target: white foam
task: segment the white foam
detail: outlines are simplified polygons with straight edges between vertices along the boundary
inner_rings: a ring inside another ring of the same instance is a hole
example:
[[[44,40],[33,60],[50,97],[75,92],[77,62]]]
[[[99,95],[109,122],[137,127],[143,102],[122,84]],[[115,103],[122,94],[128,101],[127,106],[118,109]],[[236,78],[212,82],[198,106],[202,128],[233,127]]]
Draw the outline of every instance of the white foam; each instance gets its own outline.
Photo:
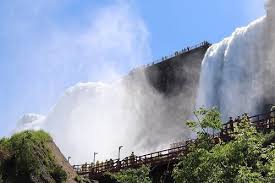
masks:
[[[268,10],[268,16],[263,17],[253,22],[249,25],[247,27],[239,28],[229,37],[209,48],[203,61],[200,80],[200,84],[198,92],[197,107],[205,106],[206,107],[211,107],[215,106],[219,108],[224,117],[233,116],[246,112],[251,113],[256,113],[267,102],[272,103],[274,98],[274,90],[272,89],[274,84],[274,58],[271,54],[274,47],[274,36],[273,17],[271,4],[271,0],[270,2]]]

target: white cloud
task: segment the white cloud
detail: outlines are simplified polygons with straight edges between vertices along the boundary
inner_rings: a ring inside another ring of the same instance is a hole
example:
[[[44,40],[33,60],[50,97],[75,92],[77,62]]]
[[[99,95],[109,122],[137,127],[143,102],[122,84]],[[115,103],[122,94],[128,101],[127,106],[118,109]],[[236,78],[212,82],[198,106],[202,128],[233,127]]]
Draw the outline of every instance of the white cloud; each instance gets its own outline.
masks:
[[[40,115],[38,114],[30,113],[22,116],[21,119],[19,119],[17,123],[17,127],[14,131],[15,133],[23,130],[32,129],[37,130],[41,129],[45,119],[45,116]]]

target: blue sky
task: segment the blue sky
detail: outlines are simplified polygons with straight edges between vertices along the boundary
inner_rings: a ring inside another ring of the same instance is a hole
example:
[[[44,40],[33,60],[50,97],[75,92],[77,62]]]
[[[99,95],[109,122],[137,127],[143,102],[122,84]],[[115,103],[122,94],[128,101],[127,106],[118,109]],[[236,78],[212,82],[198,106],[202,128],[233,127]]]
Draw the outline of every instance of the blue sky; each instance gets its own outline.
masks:
[[[0,5],[0,80],[1,84],[0,97],[0,136],[8,135],[15,126],[16,122],[23,114],[31,112],[46,115],[64,92],[69,87],[79,82],[96,81],[113,79],[125,74],[133,67],[141,64],[150,63],[152,60],[171,53],[178,49],[198,43],[204,40],[214,43],[231,34],[237,27],[244,26],[264,14],[264,0],[213,0],[209,1],[201,0],[178,0],[162,1],[134,0],[130,1],[122,0],[115,1],[107,0],[83,0],[79,1],[73,0],[24,0],[1,0]]]

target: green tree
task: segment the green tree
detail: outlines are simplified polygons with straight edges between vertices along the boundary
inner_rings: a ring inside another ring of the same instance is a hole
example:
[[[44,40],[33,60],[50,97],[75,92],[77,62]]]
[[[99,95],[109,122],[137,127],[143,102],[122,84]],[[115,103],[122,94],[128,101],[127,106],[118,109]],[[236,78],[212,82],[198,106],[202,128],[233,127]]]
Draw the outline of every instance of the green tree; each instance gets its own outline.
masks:
[[[217,109],[217,108],[206,109],[204,108],[199,108],[198,110],[194,111],[194,115],[196,118],[196,120],[189,120],[186,122],[187,126],[197,133],[199,135],[202,133],[208,133],[210,128],[212,131],[212,132],[216,130],[220,130],[222,126],[222,122],[221,120],[220,113]]]
[[[140,167],[142,168],[136,169],[130,169],[124,170],[120,172],[113,174],[110,175],[120,183],[151,183],[151,181],[149,177],[149,168],[145,166]]]
[[[219,112],[216,108],[212,108],[208,110],[203,108],[199,108],[198,110],[194,111],[194,115],[196,119],[197,120],[189,120],[185,123],[189,128],[197,134],[197,136],[196,143],[197,147],[202,147],[207,149],[212,148],[214,144],[212,143],[214,134],[221,129],[222,125],[221,116]],[[190,150],[194,147],[189,147]]]
[[[189,127],[198,134],[198,138],[200,139],[199,144],[205,144],[203,145],[198,145],[194,146],[191,152],[185,156],[182,157],[174,169],[173,176],[177,183],[194,183],[198,182],[215,183],[241,183],[274,182],[275,157],[274,146],[274,138],[269,137],[275,134],[274,133],[268,135],[257,132],[255,128],[249,125],[249,121],[247,117],[243,115],[240,125],[236,128],[232,134],[232,140],[226,143],[211,144],[209,139],[210,139],[206,129],[216,131],[221,127],[221,122],[218,111],[215,109],[205,110],[207,109],[199,109],[201,110],[194,112],[197,117],[197,121],[188,122]]]
[[[62,168],[57,165],[52,153],[47,145],[48,143],[52,143],[52,139],[48,134],[43,131],[25,131],[14,135],[10,138],[4,138],[0,140],[0,148],[5,156],[1,156],[6,158],[4,158],[0,165],[0,171],[2,175],[3,182],[55,182],[59,183],[66,182],[67,178],[67,174]]]

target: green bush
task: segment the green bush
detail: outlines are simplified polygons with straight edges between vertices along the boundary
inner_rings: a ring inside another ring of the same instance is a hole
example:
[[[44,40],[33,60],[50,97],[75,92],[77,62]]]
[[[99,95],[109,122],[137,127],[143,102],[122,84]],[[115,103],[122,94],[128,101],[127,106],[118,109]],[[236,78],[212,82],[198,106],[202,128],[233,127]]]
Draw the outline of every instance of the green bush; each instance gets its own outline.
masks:
[[[67,179],[67,173],[60,167],[55,167],[52,173],[51,174],[53,178],[56,182],[57,183],[65,183]]]
[[[82,183],[82,180],[80,176],[77,176],[73,179],[78,183]]]
[[[149,168],[145,166],[140,167],[142,168],[136,169],[132,169],[124,170],[120,172],[113,174],[110,175],[120,183],[150,183],[151,181],[149,177]]]
[[[258,133],[255,128],[249,125],[249,121],[245,115],[241,121],[241,122],[232,135],[232,140],[226,143],[222,142],[217,144],[210,144],[207,142],[211,142],[210,135],[207,135],[206,129],[215,130],[213,127],[221,126],[214,121],[218,120],[211,120],[208,121],[203,130],[196,131],[198,135],[199,143],[194,147],[190,153],[182,157],[180,161],[174,169],[173,174],[176,183],[192,183],[196,182],[207,183],[254,183],[267,183],[275,181],[275,154],[274,133],[266,134]],[[207,119],[211,119],[211,115],[207,116],[204,114],[209,114],[207,111],[202,114],[202,118],[198,118],[198,122],[190,122],[192,128],[194,129],[195,124],[200,124]],[[215,112],[214,112],[215,116],[220,116]],[[216,123],[211,125],[211,121]]]
[[[47,143],[51,143],[52,139],[46,132],[42,131],[26,131],[19,133],[15,134],[10,138],[4,138],[0,140],[0,149],[4,149],[8,151],[9,157],[5,160],[4,160],[0,166],[0,172],[2,172],[4,182],[7,182],[7,179],[10,182],[46,182],[62,182],[66,182],[67,178],[66,172],[62,170],[62,168],[58,167],[52,154],[50,150],[47,145]]]
[[[78,183],[92,183],[88,178],[84,178],[79,176],[77,176],[73,179]]]

